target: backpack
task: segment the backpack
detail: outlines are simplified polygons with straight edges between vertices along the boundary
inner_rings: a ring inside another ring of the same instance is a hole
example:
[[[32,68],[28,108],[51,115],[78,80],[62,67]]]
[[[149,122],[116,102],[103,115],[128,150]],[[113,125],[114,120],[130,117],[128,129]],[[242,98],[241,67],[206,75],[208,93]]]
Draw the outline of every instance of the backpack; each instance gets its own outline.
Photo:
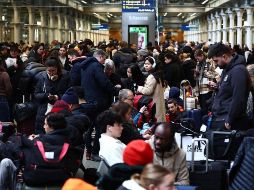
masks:
[[[31,145],[24,149],[24,165],[25,165],[23,177],[24,181],[27,185],[35,186],[40,185],[62,185],[69,178],[73,176],[73,172],[72,167],[77,163],[75,159],[77,158],[71,150],[72,149],[68,143],[65,143],[61,145],[54,145],[44,142],[38,141],[31,141]]]

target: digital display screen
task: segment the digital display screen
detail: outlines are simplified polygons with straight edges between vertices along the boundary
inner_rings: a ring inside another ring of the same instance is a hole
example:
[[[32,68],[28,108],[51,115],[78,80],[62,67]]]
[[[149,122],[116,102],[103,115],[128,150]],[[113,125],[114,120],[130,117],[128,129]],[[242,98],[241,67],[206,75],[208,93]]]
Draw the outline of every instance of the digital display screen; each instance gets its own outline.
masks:
[[[137,34],[135,35],[137,39],[136,38],[136,42],[138,49],[145,49],[147,45],[148,41],[148,26],[129,26],[129,37],[133,34]]]

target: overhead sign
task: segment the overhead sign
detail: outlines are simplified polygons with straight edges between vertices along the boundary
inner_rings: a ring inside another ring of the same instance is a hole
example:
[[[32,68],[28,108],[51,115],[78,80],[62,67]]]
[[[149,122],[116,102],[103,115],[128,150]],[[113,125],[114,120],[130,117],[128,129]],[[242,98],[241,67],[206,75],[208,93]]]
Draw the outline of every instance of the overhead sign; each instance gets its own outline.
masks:
[[[156,0],[123,0],[122,3],[122,12],[155,12],[156,2]]]
[[[185,31],[191,31],[189,30],[193,29],[191,30],[196,29],[199,27],[196,25],[191,25],[183,24],[181,27],[182,30]]]
[[[109,29],[108,24],[91,24],[91,30],[108,30]]]

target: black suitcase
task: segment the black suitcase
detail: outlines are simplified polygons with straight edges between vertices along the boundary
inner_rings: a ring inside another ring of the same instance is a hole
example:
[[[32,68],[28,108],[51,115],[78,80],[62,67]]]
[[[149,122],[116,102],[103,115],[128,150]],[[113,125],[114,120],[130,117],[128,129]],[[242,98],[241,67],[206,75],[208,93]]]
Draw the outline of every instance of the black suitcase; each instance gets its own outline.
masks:
[[[227,170],[225,164],[222,162],[217,161],[213,162],[208,162],[208,157],[206,156],[206,161],[200,161],[194,162],[194,151],[192,151],[192,157],[190,175],[190,185],[194,186],[198,186],[201,190],[226,190],[228,185]],[[202,138],[194,138],[192,142],[192,150],[194,150],[194,146],[195,142],[203,142],[203,140],[206,144],[206,155],[209,155],[208,154],[208,139]]]

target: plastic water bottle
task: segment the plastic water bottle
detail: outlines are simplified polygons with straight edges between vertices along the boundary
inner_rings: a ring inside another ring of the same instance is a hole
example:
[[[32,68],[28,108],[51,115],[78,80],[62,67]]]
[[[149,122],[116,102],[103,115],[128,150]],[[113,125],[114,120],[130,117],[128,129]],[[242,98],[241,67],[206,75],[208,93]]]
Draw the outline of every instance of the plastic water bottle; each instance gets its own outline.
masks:
[[[207,125],[207,129],[210,129],[211,128],[212,120],[212,114],[210,112],[208,115]]]

